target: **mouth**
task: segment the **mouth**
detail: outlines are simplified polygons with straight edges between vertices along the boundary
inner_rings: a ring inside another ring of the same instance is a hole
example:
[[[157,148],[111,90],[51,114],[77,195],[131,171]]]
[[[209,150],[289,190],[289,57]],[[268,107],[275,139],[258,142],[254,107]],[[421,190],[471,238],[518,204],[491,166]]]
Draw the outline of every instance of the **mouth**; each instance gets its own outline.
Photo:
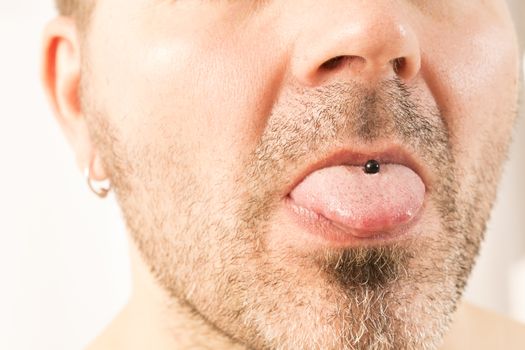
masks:
[[[345,245],[357,243],[376,243],[404,237],[410,230],[410,226],[417,222],[423,209],[428,190],[428,177],[420,161],[414,156],[401,147],[389,147],[361,150],[339,149],[307,167],[302,172],[291,185],[284,198],[284,202],[293,220],[308,232],[327,241]]]

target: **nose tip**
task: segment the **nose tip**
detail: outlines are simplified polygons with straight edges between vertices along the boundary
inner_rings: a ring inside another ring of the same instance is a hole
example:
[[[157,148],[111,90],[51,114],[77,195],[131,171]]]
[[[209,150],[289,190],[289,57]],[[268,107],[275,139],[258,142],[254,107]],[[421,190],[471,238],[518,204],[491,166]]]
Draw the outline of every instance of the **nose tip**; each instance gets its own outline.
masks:
[[[359,80],[366,83],[396,77],[406,82],[411,81],[418,73],[421,67],[421,59],[419,43],[416,34],[407,22],[398,17],[386,15],[380,11],[368,10],[364,16],[359,17],[350,15],[346,18],[333,22],[328,26],[324,22],[323,34],[318,36],[319,30],[304,34],[296,45],[292,66],[293,73],[296,79],[306,85],[318,85],[329,80],[344,79]]]

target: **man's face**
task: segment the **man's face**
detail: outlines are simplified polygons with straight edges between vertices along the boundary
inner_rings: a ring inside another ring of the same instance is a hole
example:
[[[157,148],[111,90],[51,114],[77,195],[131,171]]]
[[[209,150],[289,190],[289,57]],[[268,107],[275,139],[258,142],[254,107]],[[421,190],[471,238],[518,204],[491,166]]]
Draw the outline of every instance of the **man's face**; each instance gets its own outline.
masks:
[[[504,1],[337,1],[199,1],[99,0],[84,42],[82,89],[83,107],[133,237],[162,287],[229,336],[253,348],[297,349],[434,348],[442,339],[476,257],[496,189],[515,114],[518,77],[515,38]],[[378,174],[365,174],[360,167],[369,159],[378,159],[381,169]]]

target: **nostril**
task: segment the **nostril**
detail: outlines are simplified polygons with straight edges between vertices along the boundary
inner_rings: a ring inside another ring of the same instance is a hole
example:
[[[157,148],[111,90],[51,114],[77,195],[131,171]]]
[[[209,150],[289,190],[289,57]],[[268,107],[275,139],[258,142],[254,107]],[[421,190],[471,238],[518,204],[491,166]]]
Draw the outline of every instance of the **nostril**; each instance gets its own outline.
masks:
[[[320,67],[320,71],[333,71],[337,70],[342,67],[352,67],[352,69],[357,71],[363,68],[365,61],[362,57],[358,56],[348,55],[344,55],[340,56],[337,56],[323,63]]]
[[[346,56],[337,56],[323,63],[320,67],[321,69],[326,70],[333,70],[340,66],[343,61],[345,60]]]
[[[400,75],[403,70],[405,70],[406,64],[406,60],[404,57],[400,57],[391,61],[391,62],[393,69],[393,70],[396,75]]]

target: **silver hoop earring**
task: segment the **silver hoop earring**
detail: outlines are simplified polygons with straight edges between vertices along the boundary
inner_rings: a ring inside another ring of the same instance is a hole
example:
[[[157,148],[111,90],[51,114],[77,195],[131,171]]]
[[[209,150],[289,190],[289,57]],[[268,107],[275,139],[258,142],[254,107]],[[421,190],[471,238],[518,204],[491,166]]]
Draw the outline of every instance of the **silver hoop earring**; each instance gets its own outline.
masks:
[[[91,167],[86,167],[84,172],[85,176],[88,186],[92,192],[96,194],[99,198],[106,198],[112,187],[110,182],[109,180],[99,181],[95,181],[91,179]]]

